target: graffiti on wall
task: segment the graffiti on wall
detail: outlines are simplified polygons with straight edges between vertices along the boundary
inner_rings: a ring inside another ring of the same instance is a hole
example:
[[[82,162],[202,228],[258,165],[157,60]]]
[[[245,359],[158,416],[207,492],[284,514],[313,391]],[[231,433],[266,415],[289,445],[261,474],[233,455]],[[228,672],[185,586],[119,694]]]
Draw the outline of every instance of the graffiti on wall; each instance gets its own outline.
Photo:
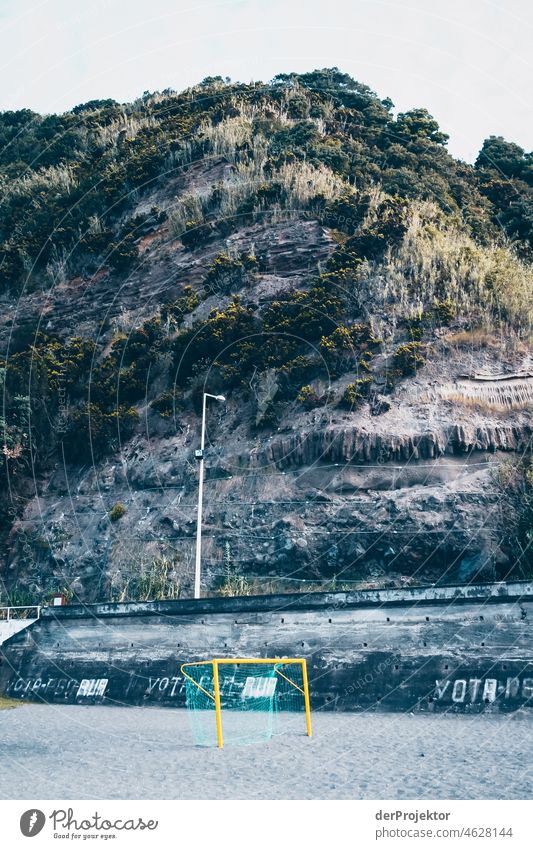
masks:
[[[146,695],[151,696],[159,694],[172,698],[182,694],[185,687],[185,679],[180,676],[174,676],[170,677],[160,677],[153,679],[148,677],[148,685],[146,689]]]
[[[81,681],[69,678],[42,678],[29,679],[19,678],[12,682],[8,688],[8,693],[19,697],[33,695],[45,699],[74,697],[75,698],[102,698],[105,694],[109,679],[105,678],[82,679]]]
[[[76,696],[76,698],[85,697],[103,697],[108,683],[108,679],[83,679],[80,683]]]
[[[442,681],[436,680],[435,695],[437,700],[449,700],[453,703],[458,704],[493,703],[497,698],[508,699],[516,699],[521,698],[526,701],[533,698],[533,678],[527,677],[521,679],[517,677],[508,677],[502,681],[495,678],[468,678]]]
[[[533,677],[520,677],[514,676],[505,678],[475,677],[436,679],[433,694],[434,700],[445,704],[464,706],[476,704],[480,706],[491,704],[497,700],[502,701],[533,703]],[[47,701],[65,701],[102,700],[109,695],[108,688],[111,680],[107,678],[87,678],[81,679],[48,677],[44,676],[33,678],[14,678],[8,685],[7,694],[17,698],[37,698]],[[120,690],[122,698],[127,699],[132,688],[137,698],[128,697],[135,703],[171,700],[178,704],[184,702],[185,692],[185,679],[180,675],[153,677],[132,674],[127,685],[115,681],[114,686]],[[212,679],[207,675],[203,686],[212,687]]]

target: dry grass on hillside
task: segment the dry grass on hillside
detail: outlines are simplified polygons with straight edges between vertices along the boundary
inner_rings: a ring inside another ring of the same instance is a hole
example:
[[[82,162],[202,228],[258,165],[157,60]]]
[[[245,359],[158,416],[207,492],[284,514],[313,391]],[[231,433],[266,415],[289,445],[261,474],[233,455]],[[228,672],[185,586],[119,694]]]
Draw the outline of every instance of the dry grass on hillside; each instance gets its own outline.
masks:
[[[495,327],[507,328],[523,339],[531,339],[533,324],[533,270],[518,258],[509,247],[479,245],[465,232],[462,224],[445,217],[435,205],[428,202],[416,202],[411,205],[407,232],[400,245],[388,251],[379,270],[379,287],[375,287],[382,302],[393,301],[398,309],[415,314],[430,302],[447,299],[457,304],[458,313],[475,318],[479,325],[479,341]]]

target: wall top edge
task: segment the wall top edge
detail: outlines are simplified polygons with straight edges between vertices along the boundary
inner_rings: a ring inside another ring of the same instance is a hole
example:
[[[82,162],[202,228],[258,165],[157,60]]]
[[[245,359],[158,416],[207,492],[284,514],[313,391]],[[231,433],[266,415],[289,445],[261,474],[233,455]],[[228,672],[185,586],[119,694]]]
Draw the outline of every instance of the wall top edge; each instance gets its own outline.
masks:
[[[391,606],[395,605],[484,603],[513,602],[533,600],[533,581],[519,581],[447,586],[429,586],[395,589],[377,589],[334,592],[317,592],[234,597],[218,597],[164,601],[82,604],[73,604],[62,607],[44,607],[41,612],[41,619],[68,619],[162,615],[172,616],[210,614],[318,610],[338,610],[357,607]]]

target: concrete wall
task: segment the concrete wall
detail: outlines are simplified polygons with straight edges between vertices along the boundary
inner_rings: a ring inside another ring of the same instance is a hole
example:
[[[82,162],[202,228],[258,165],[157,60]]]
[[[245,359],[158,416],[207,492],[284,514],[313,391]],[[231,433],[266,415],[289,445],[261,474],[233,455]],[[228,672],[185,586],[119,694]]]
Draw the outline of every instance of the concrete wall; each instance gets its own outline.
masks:
[[[184,682],[178,668],[183,661],[221,656],[304,656],[309,662],[312,708],[341,710],[510,711],[533,704],[533,659],[531,629],[533,606],[532,585],[525,583],[301,595],[290,595],[133,604],[115,604],[43,609],[40,621],[4,643],[0,650],[0,691],[11,697],[70,703],[102,702],[120,704],[181,706],[184,702]]]
[[[8,621],[4,621],[0,620],[0,645],[10,638],[12,636],[22,630],[30,626],[35,620],[31,619],[12,619]]]

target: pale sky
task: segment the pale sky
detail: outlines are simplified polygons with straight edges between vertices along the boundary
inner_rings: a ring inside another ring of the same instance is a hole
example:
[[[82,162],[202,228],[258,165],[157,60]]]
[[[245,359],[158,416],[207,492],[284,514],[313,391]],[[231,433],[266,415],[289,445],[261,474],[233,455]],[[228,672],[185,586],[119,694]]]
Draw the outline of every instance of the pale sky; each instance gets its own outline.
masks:
[[[381,98],[391,96],[397,111],[425,105],[450,135],[449,150],[455,155],[472,162],[487,135],[501,135],[533,150],[532,68],[533,4],[530,0],[220,0],[213,2],[186,0],[0,0],[0,61],[4,83],[0,97],[0,109],[30,108],[40,112],[61,112],[89,99],[111,97],[119,101],[130,101],[147,90],[182,89],[212,74],[243,81],[270,79],[279,72],[304,71],[335,65],[375,90]]]

